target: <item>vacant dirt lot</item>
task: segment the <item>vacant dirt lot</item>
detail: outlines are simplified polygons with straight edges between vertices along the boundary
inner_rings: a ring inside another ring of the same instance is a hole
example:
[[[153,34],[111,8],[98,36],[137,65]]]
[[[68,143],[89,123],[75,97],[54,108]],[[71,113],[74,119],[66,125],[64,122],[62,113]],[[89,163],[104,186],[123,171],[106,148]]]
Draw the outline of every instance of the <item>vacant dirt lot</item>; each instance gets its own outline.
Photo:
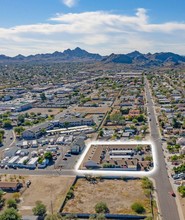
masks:
[[[111,213],[118,214],[127,214],[134,213],[130,207],[134,202],[139,202],[143,204],[146,210],[146,214],[150,212],[150,203],[148,198],[144,195],[140,180],[130,180],[126,181],[122,180],[105,180],[101,182],[100,181],[96,184],[93,184],[84,179],[79,179],[75,185],[74,194],[74,198],[68,201],[62,212],[82,213],[95,213],[94,207],[97,203],[101,201],[106,203]]]
[[[57,108],[34,108],[30,109],[26,111],[23,112],[28,112],[29,113],[33,112],[37,114],[38,113],[51,115],[55,115],[59,113],[60,113],[61,109]]]
[[[31,179],[31,184],[29,188],[21,195],[21,201],[19,207],[20,212],[21,210],[21,214],[27,215],[32,214],[32,209],[35,205],[35,202],[39,200],[43,202],[47,207],[48,212],[51,212],[51,202],[53,207],[53,211],[56,212],[59,210],[60,206],[66,195],[70,187],[74,180],[74,178],[72,177],[65,177],[57,176],[59,177],[53,176],[30,176],[25,178],[26,181]]]
[[[184,219],[185,217],[185,198],[180,197],[180,201],[183,213]]]

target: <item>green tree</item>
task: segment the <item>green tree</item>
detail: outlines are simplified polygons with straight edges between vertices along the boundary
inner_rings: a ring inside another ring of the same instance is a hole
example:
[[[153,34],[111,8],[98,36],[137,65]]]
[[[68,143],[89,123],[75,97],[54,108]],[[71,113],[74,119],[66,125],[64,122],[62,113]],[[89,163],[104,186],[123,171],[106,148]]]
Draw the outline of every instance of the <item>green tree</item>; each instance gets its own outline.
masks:
[[[7,199],[7,204],[8,208],[12,208],[17,209],[17,201],[16,203],[15,199],[9,199],[8,201]]]
[[[149,156],[147,156],[143,159],[146,161],[153,161],[153,157],[148,155]]]
[[[3,220],[21,220],[22,219],[20,214],[18,213],[16,209],[12,208],[9,208],[7,209],[0,215],[0,219]]]
[[[127,115],[129,112],[130,108],[124,108],[120,110],[122,111],[121,112],[123,115]]]
[[[102,131],[104,130],[100,129],[99,134],[100,137],[103,137],[104,132]]]
[[[4,206],[5,200],[3,197],[4,192],[1,190],[0,191],[0,208],[2,208]]]
[[[46,213],[46,207],[41,201],[37,201],[35,206],[32,210],[34,215],[42,217],[44,217]]]
[[[41,131],[42,134],[45,134],[46,133],[46,129],[44,128],[42,128]]]
[[[140,115],[136,117],[138,121],[138,122],[142,122],[145,121],[145,118],[143,114],[140,114]]]
[[[145,135],[146,132],[148,127],[146,126],[148,125],[143,125],[141,128],[141,129]]]
[[[181,185],[183,186],[179,186],[178,189],[178,191],[182,197],[185,197],[185,186]]]
[[[3,127],[6,128],[11,128],[12,127],[11,120],[7,119],[5,120],[3,120]]]
[[[64,121],[64,127],[67,128],[68,128],[69,124],[70,123],[66,121],[65,123]]]
[[[180,128],[181,127],[181,123],[179,121],[178,122],[176,118],[173,118],[172,120],[172,124],[173,128]]]
[[[131,209],[136,212],[136,213],[141,214],[145,212],[145,209],[142,204],[135,202],[137,203],[133,203],[131,206]]]
[[[2,128],[0,131],[0,135],[2,135],[2,138],[4,136],[5,132]]]
[[[45,93],[41,93],[40,96],[41,100],[44,101],[47,99],[45,95]]]
[[[26,129],[21,126],[19,126],[14,128],[14,132],[18,134],[18,135],[22,135],[20,134]]]
[[[25,119],[25,116],[22,114],[21,113],[18,117],[18,122],[22,123],[20,124],[24,123]]]
[[[185,164],[183,164],[177,167],[175,167],[172,169],[176,172],[174,173],[178,173],[185,172]]]
[[[44,158],[49,160],[50,162],[52,159],[52,153],[51,152],[47,152],[44,154]]]
[[[138,123],[138,120],[137,119],[133,119],[132,121],[134,124]]]
[[[3,137],[1,133],[0,136],[0,146],[2,142],[3,141]]]
[[[24,126],[31,126],[32,124],[32,122],[28,120],[27,119],[24,123]]]
[[[95,205],[95,209],[96,213],[108,213],[109,211],[109,210],[106,203],[102,202],[100,202]]]
[[[124,120],[121,114],[119,113],[115,113],[111,115],[110,118],[111,121],[117,124],[123,124],[124,122]]]

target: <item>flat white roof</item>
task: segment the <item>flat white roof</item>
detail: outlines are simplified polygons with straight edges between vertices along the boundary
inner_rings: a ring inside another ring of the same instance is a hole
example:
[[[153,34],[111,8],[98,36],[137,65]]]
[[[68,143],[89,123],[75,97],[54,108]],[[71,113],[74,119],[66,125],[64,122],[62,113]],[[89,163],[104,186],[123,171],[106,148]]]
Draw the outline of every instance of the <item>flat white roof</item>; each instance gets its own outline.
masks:
[[[8,162],[9,163],[15,163],[19,158],[19,156],[15,156],[11,158]]]
[[[20,148],[17,152],[16,150],[16,154],[20,154],[21,153],[21,149]]]
[[[25,157],[20,158],[20,161],[19,159],[17,163],[20,164],[24,164],[22,163],[30,157],[27,156],[23,156]]]
[[[62,136],[58,138],[57,141],[58,142],[63,141],[64,140],[64,136]]]
[[[84,125],[86,126],[79,126],[67,128],[64,128],[52,130],[48,130],[47,133],[58,132],[68,131],[69,133],[69,131],[78,130],[87,129],[88,128],[89,129],[91,127]]]
[[[28,165],[33,165],[38,161],[38,157],[33,157],[35,158],[31,158],[28,163]]]

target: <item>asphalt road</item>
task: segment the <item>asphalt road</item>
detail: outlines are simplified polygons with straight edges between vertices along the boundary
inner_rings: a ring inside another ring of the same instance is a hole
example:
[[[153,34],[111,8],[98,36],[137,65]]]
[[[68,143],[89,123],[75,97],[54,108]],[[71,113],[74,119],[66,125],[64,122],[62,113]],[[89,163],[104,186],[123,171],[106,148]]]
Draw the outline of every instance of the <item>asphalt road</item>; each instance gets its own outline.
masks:
[[[3,139],[3,147],[1,149],[9,147],[11,147],[15,141],[15,135],[13,131],[13,129],[5,129],[5,134],[4,135],[5,139]]]
[[[155,144],[158,161],[157,166],[157,170],[153,176],[155,180],[156,184],[156,188],[161,214],[160,212],[161,219],[166,220],[180,220],[176,202],[176,199],[169,194],[173,191],[167,172],[165,160],[162,148],[162,142],[160,136],[154,109],[154,104],[151,98],[152,98],[151,94],[150,93],[148,82],[146,80],[146,96],[148,104],[147,103],[149,114],[150,112],[149,117],[152,121],[149,121],[151,130],[151,137]]]

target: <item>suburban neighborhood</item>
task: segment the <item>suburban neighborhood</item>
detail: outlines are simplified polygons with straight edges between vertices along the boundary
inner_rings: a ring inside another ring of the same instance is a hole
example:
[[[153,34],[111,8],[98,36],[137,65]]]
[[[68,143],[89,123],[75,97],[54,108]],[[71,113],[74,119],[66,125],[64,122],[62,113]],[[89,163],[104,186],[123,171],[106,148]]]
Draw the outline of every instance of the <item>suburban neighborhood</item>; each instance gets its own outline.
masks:
[[[59,206],[55,207],[62,216],[75,215],[79,217],[88,218],[95,212],[90,209],[88,214],[76,208],[76,197],[80,192],[80,187],[88,183],[95,184],[99,187],[109,183],[113,184],[113,180],[105,180],[101,177],[86,173],[83,177],[76,173],[75,166],[84,154],[78,170],[85,171],[104,171],[106,176],[106,171],[133,172],[147,172],[143,175],[132,177],[126,174],[119,176],[117,181],[127,181],[134,185],[141,184],[144,190],[146,182],[150,185],[148,190],[151,196],[149,197],[144,193],[150,205],[150,210],[141,204],[143,211],[136,213],[135,220],[137,216],[141,219],[147,218],[156,219],[160,218],[161,200],[157,192],[160,186],[157,182],[161,160],[158,156],[154,162],[154,153],[150,144],[140,144],[144,141],[153,141],[154,148],[159,147],[164,155],[164,161],[167,171],[167,177],[172,189],[166,196],[170,194],[172,198],[166,198],[170,201],[174,196],[183,208],[184,202],[185,173],[184,166],[185,156],[184,117],[184,78],[176,72],[165,73],[129,72],[119,71],[113,74],[108,72],[100,75],[98,72],[93,74],[80,72],[72,79],[63,79],[60,84],[52,83],[39,84],[32,87],[25,86],[9,87],[0,90],[0,108],[1,144],[0,153],[1,159],[0,164],[2,176],[0,182],[1,190],[10,194],[20,192],[22,196],[34,186],[34,178],[30,186],[24,179],[28,175],[42,175],[44,180],[46,175],[55,175],[61,178],[69,175],[74,185],[69,185],[66,194]],[[112,214],[116,214],[121,220],[125,214],[133,215],[134,211],[124,212],[113,211]],[[19,209],[25,215],[31,215],[30,209],[24,210],[24,203],[20,202]],[[13,180],[12,175],[18,175],[25,181],[8,181],[8,177]],[[94,141],[99,141],[108,144],[91,144],[84,156],[87,146]],[[148,173],[156,168],[151,180]],[[182,80],[176,85],[177,76]],[[70,202],[74,209],[69,208]],[[132,199],[130,204],[137,201]],[[111,218],[108,213],[104,215]],[[9,176],[4,178],[3,174]]]

